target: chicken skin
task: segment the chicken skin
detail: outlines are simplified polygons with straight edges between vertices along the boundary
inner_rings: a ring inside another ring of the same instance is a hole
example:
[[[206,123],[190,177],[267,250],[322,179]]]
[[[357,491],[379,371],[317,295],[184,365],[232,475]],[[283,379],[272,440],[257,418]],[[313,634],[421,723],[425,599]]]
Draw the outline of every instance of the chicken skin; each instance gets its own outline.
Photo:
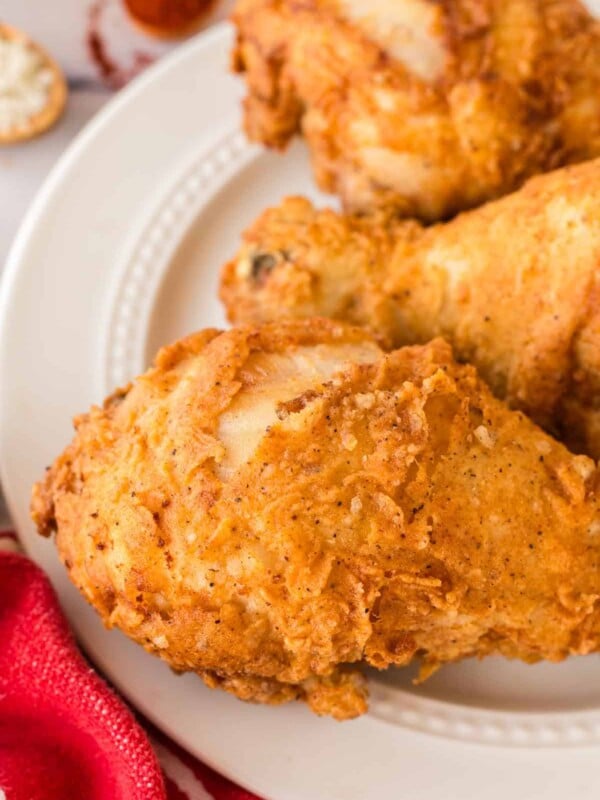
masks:
[[[302,131],[311,152],[317,182],[322,189],[339,195],[347,212],[362,212],[380,208],[434,222],[517,189],[529,176],[600,155],[600,25],[577,0],[376,0],[368,3],[352,0],[238,0],[232,17],[238,32],[233,58],[234,69],[244,73],[249,93],[245,101],[245,127],[250,139],[280,149],[293,135]]]
[[[247,232],[240,254],[224,268],[221,292],[230,320],[236,323],[270,321],[281,317],[328,316],[371,327],[397,346],[425,342],[439,334],[450,341],[459,360],[474,363],[496,395],[530,415],[539,424],[560,437],[575,450],[600,458],[600,159],[537,177],[512,195],[462,215],[449,222],[426,228],[413,221],[400,221],[382,214],[365,217],[343,217],[331,211],[317,211],[305,200],[295,197],[264,213]]]
[[[366,687],[358,666],[362,661],[381,669],[420,658],[425,675],[444,662],[496,653],[530,662],[592,652],[600,648],[600,518],[597,469],[587,456],[574,456],[521,414],[494,398],[471,366],[457,365],[444,341],[387,352],[366,332],[326,320],[312,319],[196,334],[160,351],[154,368],[76,421],[76,437],[33,490],[32,515],[42,535],[56,534],[56,545],[72,579],[108,626],[116,626],[179,671],[191,671],[244,699],[276,704],[299,697],[318,713],[346,720],[366,710]]]

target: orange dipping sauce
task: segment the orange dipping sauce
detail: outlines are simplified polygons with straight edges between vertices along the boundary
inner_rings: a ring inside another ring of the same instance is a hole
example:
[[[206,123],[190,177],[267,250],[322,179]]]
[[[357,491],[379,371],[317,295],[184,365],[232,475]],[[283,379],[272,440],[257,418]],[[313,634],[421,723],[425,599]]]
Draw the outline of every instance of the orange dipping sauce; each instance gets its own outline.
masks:
[[[214,4],[214,0],[123,0],[126,8],[135,23],[143,29],[143,31],[160,38],[174,38],[186,36],[191,33],[201,25],[204,17]]]

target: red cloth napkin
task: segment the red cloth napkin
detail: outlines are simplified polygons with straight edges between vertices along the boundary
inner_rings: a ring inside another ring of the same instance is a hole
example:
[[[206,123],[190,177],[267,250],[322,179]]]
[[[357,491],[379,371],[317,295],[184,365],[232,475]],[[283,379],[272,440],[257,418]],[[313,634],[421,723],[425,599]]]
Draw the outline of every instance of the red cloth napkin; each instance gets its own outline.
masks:
[[[14,536],[0,533],[0,743],[0,800],[199,800],[258,800],[253,796],[215,773],[165,737],[139,721],[109,686],[90,667],[78,650],[48,579],[34,563],[14,551]]]

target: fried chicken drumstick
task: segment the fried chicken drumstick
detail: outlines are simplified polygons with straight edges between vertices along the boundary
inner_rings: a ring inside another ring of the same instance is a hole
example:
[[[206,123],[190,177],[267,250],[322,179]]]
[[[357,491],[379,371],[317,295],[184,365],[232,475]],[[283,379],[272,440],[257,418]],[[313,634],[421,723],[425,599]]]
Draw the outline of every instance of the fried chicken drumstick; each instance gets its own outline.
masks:
[[[249,138],[280,149],[300,130],[310,149],[317,180],[322,189],[339,194],[346,209],[353,212],[384,208],[433,222],[516,189],[529,176],[600,155],[600,25],[577,0],[379,0],[369,3],[351,0],[238,0],[233,17],[239,33],[232,63],[246,77],[245,125]]]
[[[386,353],[366,332],[326,320],[310,320],[195,334],[159,352],[155,367],[76,422],[77,435],[34,490],[31,511],[41,534],[56,532],[56,544],[72,579],[109,626],[116,626],[179,671],[191,671],[244,699],[274,703],[301,697],[315,712],[345,719],[366,711],[366,692],[357,661],[383,668],[421,658],[426,672],[444,662],[496,652],[530,662],[587,653],[600,648],[600,511],[596,497],[599,475],[589,457],[574,456],[523,416],[494,398],[471,366],[459,366],[442,340]]]
[[[288,316],[328,316],[367,326],[388,337],[395,346],[425,342],[440,334],[450,341],[459,360],[474,363],[496,395],[529,414],[539,425],[557,434],[575,450],[600,458],[600,159],[535,178],[513,195],[462,215],[448,223],[426,228],[414,222],[389,219],[385,216],[343,217],[331,211],[317,211],[304,199],[290,199],[263,214],[247,232],[240,254],[224,268],[221,292],[230,320],[236,323],[269,321]]]

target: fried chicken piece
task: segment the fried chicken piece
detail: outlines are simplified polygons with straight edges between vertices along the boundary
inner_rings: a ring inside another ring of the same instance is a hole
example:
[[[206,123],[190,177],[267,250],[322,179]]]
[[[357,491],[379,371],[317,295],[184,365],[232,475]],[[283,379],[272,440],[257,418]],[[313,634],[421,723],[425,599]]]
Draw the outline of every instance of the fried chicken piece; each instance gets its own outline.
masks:
[[[361,660],[381,669],[420,657],[426,673],[444,662],[496,652],[530,662],[592,652],[600,648],[600,511],[597,500],[598,472],[590,458],[572,455],[526,418],[494,398],[471,366],[458,366],[443,340],[386,353],[366,332],[326,320],[303,320],[220,332],[203,331],[160,351],[154,368],[76,422],[77,436],[33,491],[32,514],[41,534],[56,532],[57,547],[73,581],[110,627],[115,625],[178,671],[191,671],[244,699],[273,703],[301,697],[315,712],[345,719],[366,711],[366,689],[357,665]]]
[[[283,317],[328,316],[370,327],[397,345],[425,342],[440,334],[450,341],[459,360],[473,362],[497,396],[529,414],[538,424],[557,434],[575,450],[600,458],[600,159],[532,179],[525,187],[508,197],[462,215],[450,222],[425,229],[413,221],[401,221],[379,214],[368,217],[343,217],[331,211],[318,211],[302,198],[293,198],[264,213],[247,232],[239,255],[224,268],[220,293],[232,323],[268,321]]]
[[[279,149],[301,130],[311,152],[317,182],[322,189],[338,194],[348,212],[390,208],[400,214],[434,222],[514,190],[529,176],[600,155],[600,25],[577,0],[378,0],[368,3],[351,0],[238,0],[233,16],[238,34],[233,60],[234,69],[245,74],[248,90],[245,102],[245,127],[250,139]]]

